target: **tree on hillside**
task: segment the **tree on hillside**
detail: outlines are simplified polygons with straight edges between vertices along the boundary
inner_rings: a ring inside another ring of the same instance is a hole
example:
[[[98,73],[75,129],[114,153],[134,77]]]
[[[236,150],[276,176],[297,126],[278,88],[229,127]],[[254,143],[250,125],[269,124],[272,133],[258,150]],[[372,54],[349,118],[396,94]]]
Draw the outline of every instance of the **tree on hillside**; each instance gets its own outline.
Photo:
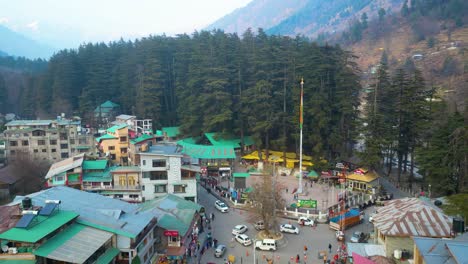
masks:
[[[11,171],[15,176],[19,178],[20,182],[16,187],[15,192],[23,195],[28,194],[39,191],[45,187],[45,182],[44,178],[48,171],[50,166],[50,163],[44,161],[40,161],[36,160],[27,153],[20,153],[16,156],[14,161],[10,162]]]
[[[468,219],[468,202],[467,204],[468,197],[468,193],[461,193],[452,195],[446,197],[446,201],[447,201],[442,207],[445,213],[451,216],[459,216],[463,218],[465,222],[465,224]]]

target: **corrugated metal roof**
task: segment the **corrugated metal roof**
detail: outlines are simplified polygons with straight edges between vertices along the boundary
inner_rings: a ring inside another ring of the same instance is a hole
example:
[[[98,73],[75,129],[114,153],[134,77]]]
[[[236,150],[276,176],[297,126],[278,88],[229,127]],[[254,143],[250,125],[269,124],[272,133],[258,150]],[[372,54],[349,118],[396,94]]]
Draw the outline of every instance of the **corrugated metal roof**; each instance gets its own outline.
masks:
[[[112,247],[108,249],[96,260],[96,264],[107,264],[111,262],[120,252],[120,250]]]
[[[468,263],[468,241],[461,241],[435,238],[415,237],[414,240],[415,245],[423,259],[426,264],[447,264]]]
[[[116,139],[118,138],[109,134],[105,134],[100,137],[96,138],[96,141],[99,142],[102,140],[109,139]]]
[[[85,160],[82,165],[83,170],[103,170],[107,167],[108,161],[109,160]]]
[[[440,211],[416,198],[406,198],[389,201],[384,207],[380,208],[374,218],[374,226],[383,234],[387,236],[411,236],[434,237],[451,237],[451,219]]]
[[[151,213],[139,212],[139,208],[136,204],[132,204],[119,200],[93,193],[86,192],[64,186],[60,186],[27,195],[32,201],[35,206],[45,206],[45,200],[61,200],[61,209],[73,211],[79,214],[77,221],[80,223],[133,238],[135,237],[150,223],[154,216]],[[117,220],[102,212],[103,209],[116,210],[122,210],[123,212]],[[21,196],[17,196],[11,204],[18,204],[25,197]]]
[[[116,131],[127,127],[127,124],[119,124],[121,125],[116,125],[111,127],[106,130],[111,133],[115,133]]]
[[[48,172],[44,178],[48,179],[56,175],[67,171],[71,169],[73,169],[82,165],[84,158],[84,153],[80,154],[52,164]]]
[[[85,226],[79,224],[75,224],[50,239],[38,248],[33,254],[52,259],[72,263],[83,263],[95,252],[114,235],[108,232]]]
[[[9,122],[5,125],[6,127],[13,126],[26,126],[39,125],[46,126],[44,125],[49,125],[54,121],[52,120],[15,120]]]
[[[468,242],[449,242],[451,243],[447,243],[447,246],[449,251],[457,263],[468,263]]]
[[[163,127],[162,130],[165,134],[166,132],[167,137],[175,137],[180,134],[180,132],[179,127]]]
[[[0,206],[0,233],[2,233],[6,231],[11,228],[15,227],[15,226],[19,219],[21,215],[21,211],[19,207],[19,205],[14,205],[12,206]]]

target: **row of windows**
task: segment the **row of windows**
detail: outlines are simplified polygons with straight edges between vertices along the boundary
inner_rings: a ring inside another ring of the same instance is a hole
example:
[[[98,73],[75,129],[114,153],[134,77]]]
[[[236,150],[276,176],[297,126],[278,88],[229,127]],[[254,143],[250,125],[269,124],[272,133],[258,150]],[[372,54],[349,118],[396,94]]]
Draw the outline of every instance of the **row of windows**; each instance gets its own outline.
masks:
[[[166,166],[166,160],[164,159],[156,159],[152,160],[152,167],[157,168],[165,168]],[[146,160],[142,160],[142,165],[145,166],[146,166]]]
[[[46,140],[37,140],[37,145],[46,145]],[[21,143],[22,146],[29,146],[29,141],[27,140],[22,140]],[[10,141],[10,146],[18,146],[19,144],[19,142],[17,141]],[[57,140],[49,140],[49,145],[57,145]],[[80,139],[79,141],[80,143],[78,144],[87,144],[86,140],[84,139]],[[61,148],[68,148],[68,144],[60,144]],[[69,141],[71,145],[75,144],[75,139],[70,139]],[[126,148],[124,148],[124,149],[126,153]],[[122,149],[121,150],[122,152]]]
[[[166,193],[167,191],[167,185],[162,185],[162,184],[160,185],[154,185],[154,193]],[[186,185],[174,185],[174,193],[186,193]]]
[[[126,148],[120,148],[120,152],[123,153],[127,153],[128,151],[128,149]],[[115,146],[109,146],[108,149],[109,151],[114,150],[115,150]]]
[[[167,171],[152,171],[150,172],[143,172],[143,178],[149,178],[151,180],[166,180],[168,179],[168,175]]]
[[[61,158],[68,158],[69,156],[69,155],[66,151],[65,153],[61,153]],[[11,156],[13,156],[17,154],[16,150],[10,150],[10,152],[9,152]],[[41,149],[41,153],[46,153],[47,151],[47,149]],[[33,152],[35,153],[39,153],[39,150],[38,149],[34,149]],[[56,149],[51,149],[51,153],[56,153]]]

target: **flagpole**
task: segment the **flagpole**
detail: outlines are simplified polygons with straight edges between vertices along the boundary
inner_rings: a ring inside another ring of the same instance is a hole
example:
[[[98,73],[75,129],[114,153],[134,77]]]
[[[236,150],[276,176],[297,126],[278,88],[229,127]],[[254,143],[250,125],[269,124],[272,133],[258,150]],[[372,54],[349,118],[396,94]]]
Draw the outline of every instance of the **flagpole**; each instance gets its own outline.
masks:
[[[297,193],[301,194],[302,192],[302,176],[303,178],[302,171],[302,151],[303,131],[303,86],[304,82],[303,78],[301,78],[301,82],[300,101],[300,144],[299,163],[299,184]]]

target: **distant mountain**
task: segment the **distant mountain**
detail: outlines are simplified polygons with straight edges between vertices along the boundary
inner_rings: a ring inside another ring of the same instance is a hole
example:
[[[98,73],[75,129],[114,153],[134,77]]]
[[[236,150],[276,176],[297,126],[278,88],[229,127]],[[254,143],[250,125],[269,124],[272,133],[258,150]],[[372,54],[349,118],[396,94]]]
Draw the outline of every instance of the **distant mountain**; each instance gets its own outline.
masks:
[[[36,58],[44,58],[48,59],[56,50],[49,46],[39,43],[0,25],[0,51],[7,54],[11,56],[22,56],[33,59]]]
[[[243,33],[246,29],[251,28],[255,30],[259,28],[267,29],[278,24],[294,14],[301,8],[307,4],[310,0],[254,0],[243,8],[236,9],[236,10],[211,24],[206,28],[207,30],[216,29],[222,29],[226,32],[234,32]]]
[[[377,16],[378,9],[382,8],[388,12],[399,10],[404,0],[290,0],[286,1],[282,0],[253,0],[250,4],[243,8],[236,10],[210,25],[207,29],[219,28],[227,32],[235,32],[242,33],[249,27],[253,29],[262,28],[269,34],[276,34],[293,36],[300,34],[311,37],[316,37],[319,33],[326,32],[331,33],[346,29],[352,21],[361,17],[362,13],[366,12],[367,16],[370,18]]]
[[[0,50],[0,57],[5,57],[9,55],[7,53]]]

